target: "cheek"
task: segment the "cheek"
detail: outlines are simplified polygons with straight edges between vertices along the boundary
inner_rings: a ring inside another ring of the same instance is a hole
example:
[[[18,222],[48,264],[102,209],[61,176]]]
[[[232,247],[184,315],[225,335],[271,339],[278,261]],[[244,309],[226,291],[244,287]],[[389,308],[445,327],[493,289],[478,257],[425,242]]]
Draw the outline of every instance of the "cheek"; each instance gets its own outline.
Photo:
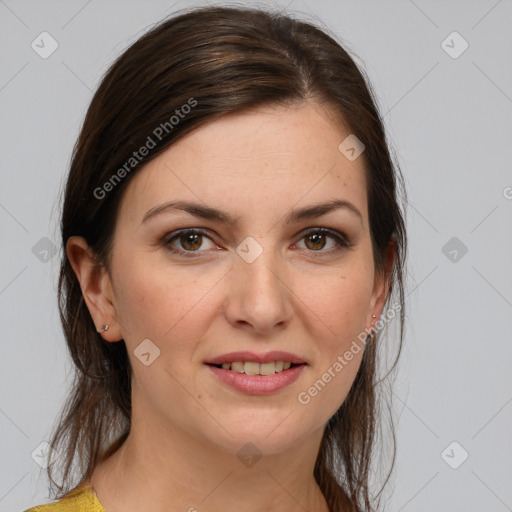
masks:
[[[171,394],[179,401],[182,397],[179,382],[185,382],[187,375],[187,368],[178,361],[190,361],[190,357],[197,343],[203,336],[206,316],[212,307],[208,302],[208,291],[213,285],[207,276],[195,276],[180,269],[170,272],[169,267],[164,267],[134,258],[128,262],[119,260],[116,284],[116,304],[125,342],[134,372],[134,385],[156,408],[158,400]],[[139,355],[148,352],[151,363],[146,366]],[[142,345],[143,340],[151,340],[151,344]]]
[[[162,349],[173,339],[173,348],[179,348],[180,341],[187,341],[189,346],[204,322],[200,321],[213,312],[209,294],[219,278],[218,274],[206,273],[198,275],[197,269],[183,267],[171,269],[169,265],[156,264],[149,258],[141,256],[141,258],[119,259],[117,263],[119,270],[116,275],[116,302],[118,317],[123,329],[124,338],[127,345],[134,348],[144,339],[148,338],[152,340]]]
[[[310,329],[323,341],[324,347],[342,348],[352,337],[356,337],[366,326],[366,320],[368,313],[373,285],[371,281],[372,273],[360,265],[354,266],[336,272],[330,271],[326,276],[301,276],[297,278],[295,292],[298,298],[303,304],[302,308],[305,312],[309,311]]]
[[[373,274],[361,266],[354,266],[349,270],[330,275],[328,279],[316,280],[324,286],[311,287],[311,277],[302,282],[302,300],[305,306],[304,311],[309,311],[311,335],[317,342],[317,353],[316,364],[311,367],[309,377],[297,397],[298,403],[305,407],[316,421],[326,421],[340,407],[350,390],[360,366],[365,346],[366,334],[364,330],[366,322],[373,284],[371,278]]]

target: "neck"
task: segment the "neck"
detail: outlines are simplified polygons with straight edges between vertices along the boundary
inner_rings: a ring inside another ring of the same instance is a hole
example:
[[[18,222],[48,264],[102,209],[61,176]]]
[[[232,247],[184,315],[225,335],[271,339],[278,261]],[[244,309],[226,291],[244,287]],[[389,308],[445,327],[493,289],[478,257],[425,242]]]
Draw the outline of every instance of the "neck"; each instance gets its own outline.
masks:
[[[319,448],[322,432],[318,432],[286,452],[257,456],[240,456],[181,430],[169,431],[169,426],[147,428],[148,421],[133,421],[131,433],[119,450],[96,467],[91,479],[91,483],[100,501],[108,512],[127,512],[145,510],[160,512],[216,510],[227,512],[239,512],[242,507],[245,512],[258,512],[262,510],[270,512],[328,512],[328,507],[313,474],[314,465]]]

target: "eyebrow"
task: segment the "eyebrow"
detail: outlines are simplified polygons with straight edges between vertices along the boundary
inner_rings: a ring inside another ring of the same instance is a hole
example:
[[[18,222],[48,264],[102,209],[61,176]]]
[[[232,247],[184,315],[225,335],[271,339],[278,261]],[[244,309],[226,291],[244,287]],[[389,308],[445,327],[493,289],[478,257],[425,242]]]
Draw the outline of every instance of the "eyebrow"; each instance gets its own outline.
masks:
[[[170,201],[152,208],[145,214],[141,223],[142,224],[160,214],[172,211],[184,211],[194,216],[205,219],[217,221],[229,225],[235,225],[238,219],[233,217],[229,214],[218,209],[201,204],[187,201]],[[321,203],[303,208],[294,210],[287,215],[285,219],[286,224],[319,217],[337,209],[343,208],[358,217],[362,223],[363,219],[362,215],[355,205],[346,200],[336,199],[327,202]]]

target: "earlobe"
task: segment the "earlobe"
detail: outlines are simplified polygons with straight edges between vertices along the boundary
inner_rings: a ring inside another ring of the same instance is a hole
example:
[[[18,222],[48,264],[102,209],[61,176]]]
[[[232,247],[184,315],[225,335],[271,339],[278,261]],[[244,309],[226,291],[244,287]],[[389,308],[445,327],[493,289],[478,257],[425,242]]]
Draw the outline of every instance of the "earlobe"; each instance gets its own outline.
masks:
[[[66,241],[66,254],[79,283],[86,304],[97,330],[106,341],[118,341],[124,337],[117,319],[117,313],[112,288],[110,284],[110,278],[104,266],[98,265],[94,253],[83,237],[73,236]],[[108,333],[104,326],[108,324]]]

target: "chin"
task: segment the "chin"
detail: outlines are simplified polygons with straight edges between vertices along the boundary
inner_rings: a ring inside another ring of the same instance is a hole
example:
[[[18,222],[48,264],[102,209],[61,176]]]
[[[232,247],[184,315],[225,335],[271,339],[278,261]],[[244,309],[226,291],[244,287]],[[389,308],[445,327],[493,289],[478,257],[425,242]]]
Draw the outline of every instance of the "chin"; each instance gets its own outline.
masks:
[[[239,417],[244,416],[241,411],[236,422],[225,422],[221,425],[226,429],[221,428],[215,429],[215,436],[213,431],[203,433],[208,441],[220,447],[226,451],[239,457],[254,451],[256,455],[270,455],[282,453],[295,448],[300,444],[302,440],[310,435],[320,427],[315,425],[310,428],[302,421],[289,411],[278,416],[272,411],[266,414],[259,411],[258,416],[252,419],[246,418],[242,422]]]

